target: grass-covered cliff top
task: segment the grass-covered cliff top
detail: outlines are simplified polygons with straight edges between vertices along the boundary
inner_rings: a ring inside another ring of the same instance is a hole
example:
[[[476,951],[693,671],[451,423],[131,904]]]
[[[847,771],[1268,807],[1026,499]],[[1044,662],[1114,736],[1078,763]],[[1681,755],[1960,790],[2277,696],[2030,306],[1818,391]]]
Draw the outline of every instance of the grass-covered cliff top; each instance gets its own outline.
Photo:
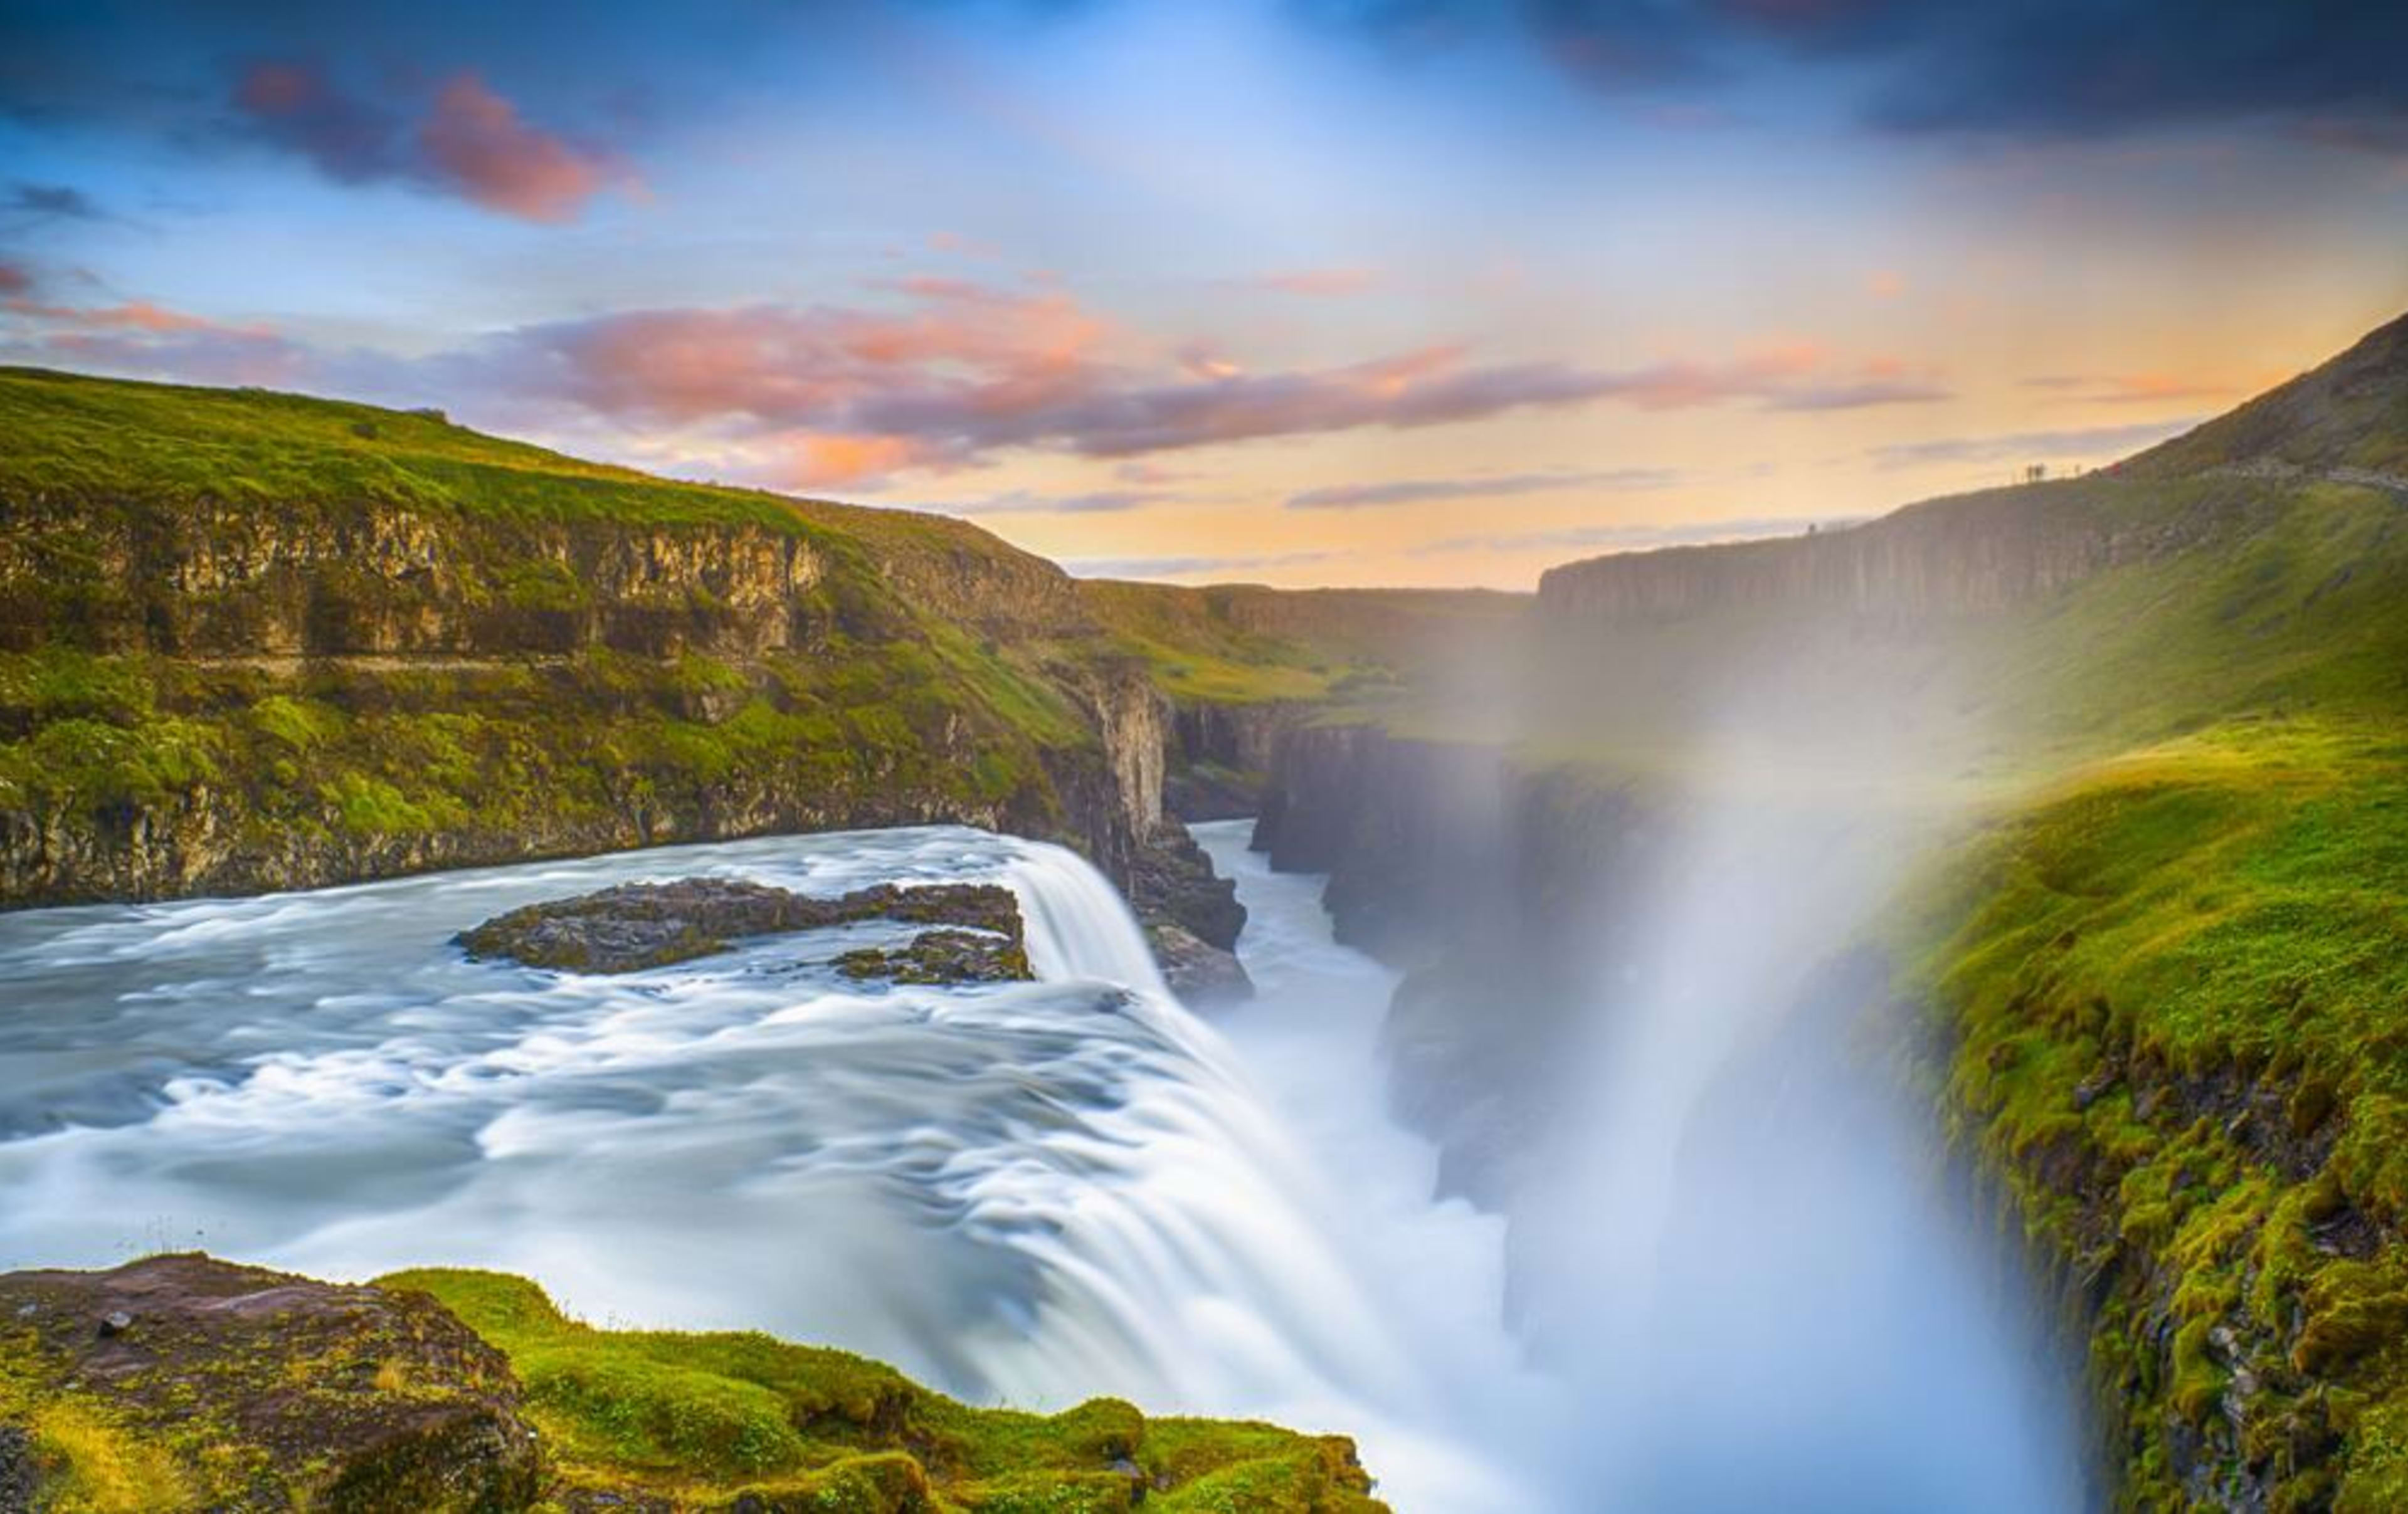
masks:
[[[668,479],[480,433],[449,421],[438,409],[404,410],[253,388],[228,389],[119,379],[42,369],[0,366],[0,498],[34,492],[160,503],[208,501],[271,507],[360,501],[542,521],[596,520],[647,526],[752,524],[787,533],[817,529],[856,535],[883,546],[932,543],[979,551],[1024,555],[969,523],[937,515],[854,507],[752,490]]]
[[[2114,1432],[2121,1507],[2243,1507],[2271,1488],[2272,1508],[2370,1514],[2408,1504],[2408,726],[2229,725],[2095,764],[2062,779],[1935,866],[1896,925],[1908,977],[1935,1009],[1945,1109],[1957,1136],[2013,1193],[2027,1233],[2072,1299],[2087,1300],[2091,1373]]]
[[[1098,1398],[1054,1415],[972,1407],[921,1387],[889,1367],[838,1350],[790,1344],[761,1334],[602,1330],[566,1318],[534,1282],[485,1271],[400,1272],[366,1287],[329,1285],[191,1255],[155,1256],[106,1273],[13,1273],[0,1278],[0,1502],[50,1514],[171,1514],[183,1510],[274,1507],[545,1514],[630,1507],[659,1511],[745,1509],[763,1514],[1111,1514],[1139,1507],[1189,1514],[1378,1514],[1349,1441],[1248,1422],[1147,1417],[1126,1402]]]

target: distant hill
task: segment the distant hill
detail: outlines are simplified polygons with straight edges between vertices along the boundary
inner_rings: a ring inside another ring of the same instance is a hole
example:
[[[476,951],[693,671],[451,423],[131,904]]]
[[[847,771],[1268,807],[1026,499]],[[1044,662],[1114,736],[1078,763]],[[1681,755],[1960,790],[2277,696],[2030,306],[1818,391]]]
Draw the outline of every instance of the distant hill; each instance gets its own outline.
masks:
[[[2391,476],[2400,490],[2408,493],[2408,314],[2372,332],[2337,357],[2219,417],[2128,461],[2119,470],[2146,477],[2175,478],[2232,466],[2327,474],[2345,470]]]

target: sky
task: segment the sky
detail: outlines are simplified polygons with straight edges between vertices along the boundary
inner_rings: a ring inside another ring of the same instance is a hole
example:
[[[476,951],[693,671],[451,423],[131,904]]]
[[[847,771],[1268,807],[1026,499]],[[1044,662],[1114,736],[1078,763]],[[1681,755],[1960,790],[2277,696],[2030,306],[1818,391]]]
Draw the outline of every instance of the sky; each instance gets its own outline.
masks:
[[[963,516],[1079,572],[1176,580],[1530,586],[1545,565],[1599,552],[1800,530],[2005,478],[2024,466],[2093,467],[2170,435],[2330,355],[2408,304],[2408,5],[2343,0],[953,0],[871,3],[176,4],[0,0],[0,362],[437,406],[463,423],[673,475]]]

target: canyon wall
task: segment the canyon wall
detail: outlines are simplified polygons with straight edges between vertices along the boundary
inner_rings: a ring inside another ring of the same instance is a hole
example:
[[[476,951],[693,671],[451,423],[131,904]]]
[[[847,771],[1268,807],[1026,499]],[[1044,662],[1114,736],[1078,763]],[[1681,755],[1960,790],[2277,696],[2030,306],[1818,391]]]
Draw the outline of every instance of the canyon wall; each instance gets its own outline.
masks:
[[[1542,623],[1556,631],[1670,621],[1722,612],[1806,612],[1904,627],[1941,619],[1993,615],[2041,600],[2113,567],[2170,555],[2202,539],[2251,504],[2244,489],[2205,495],[2190,509],[2119,509],[2125,491],[2113,478],[2093,477],[1926,502],[1868,523],[1774,539],[1611,555],[1554,567],[1541,577],[1538,610]]]
[[[1110,650],[1059,569],[946,521],[877,547],[801,522],[638,521],[452,512],[381,502],[180,505],[20,493],[0,500],[0,653],[11,653],[0,685],[0,901],[16,905],[313,886],[414,870],[795,830],[953,821],[1070,841],[1125,883],[1160,834],[1168,710],[1140,663]]]

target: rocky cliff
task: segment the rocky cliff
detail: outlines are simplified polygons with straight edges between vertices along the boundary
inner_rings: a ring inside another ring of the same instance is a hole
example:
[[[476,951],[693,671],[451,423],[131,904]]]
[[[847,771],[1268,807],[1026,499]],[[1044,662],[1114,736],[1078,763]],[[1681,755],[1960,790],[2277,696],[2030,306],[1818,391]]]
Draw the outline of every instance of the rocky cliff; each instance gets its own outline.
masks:
[[[0,373],[0,415],[12,440],[0,485],[0,905],[310,886],[419,869],[793,830],[952,820],[1072,842],[1126,884],[1162,835],[1168,711],[1142,662],[1114,648],[1065,573],[958,521],[664,482],[466,433],[435,419],[294,397]]]
[[[2044,598],[2114,566],[2172,555],[2204,538],[2250,503],[2239,493],[2173,511],[2128,508],[2145,496],[2103,478],[2031,485],[1917,504],[1866,524],[1770,540],[1619,554],[1561,565],[1542,575],[1539,597],[1540,621],[1556,631],[1670,621],[1719,613],[1803,613],[1911,628],[1935,621],[1995,615]]]

